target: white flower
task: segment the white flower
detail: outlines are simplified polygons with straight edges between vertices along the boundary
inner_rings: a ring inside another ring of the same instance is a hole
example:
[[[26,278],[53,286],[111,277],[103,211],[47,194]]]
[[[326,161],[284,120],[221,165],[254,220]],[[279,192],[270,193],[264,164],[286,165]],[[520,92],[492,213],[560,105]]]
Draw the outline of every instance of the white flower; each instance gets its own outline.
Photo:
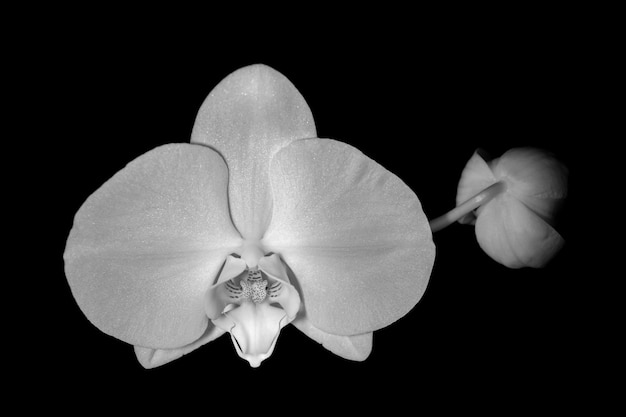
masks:
[[[64,254],[66,275],[75,298],[88,319],[104,332],[135,346],[136,357],[147,368],[171,361],[229,331],[238,354],[256,367],[272,353],[281,328],[290,323],[341,357],[363,361],[371,351],[372,333],[402,317],[418,302],[426,287],[434,261],[435,250],[428,222],[414,193],[398,178],[348,144],[317,137],[312,115],[302,96],[284,76],[261,64],[240,69],[223,80],[209,95],[198,113],[190,144],[167,144],[138,157],[90,196],[77,213]]]

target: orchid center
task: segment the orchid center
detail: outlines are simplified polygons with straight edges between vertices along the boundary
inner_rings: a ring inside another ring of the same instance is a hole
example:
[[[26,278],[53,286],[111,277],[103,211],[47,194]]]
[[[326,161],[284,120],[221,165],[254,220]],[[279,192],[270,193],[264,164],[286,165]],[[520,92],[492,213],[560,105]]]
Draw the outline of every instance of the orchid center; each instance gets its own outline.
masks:
[[[207,315],[214,325],[230,333],[233,344],[239,356],[247,360],[255,368],[272,353],[281,329],[295,319],[300,307],[300,297],[297,291],[289,281],[285,266],[277,254],[263,256],[252,266],[243,258],[243,254],[257,253],[252,251],[243,252],[241,258],[229,256],[216,283],[207,291]]]
[[[234,302],[244,302],[249,301],[258,304],[266,301],[271,303],[273,299],[277,299],[280,295],[284,285],[279,281],[275,280],[268,286],[268,280],[264,279],[260,270],[255,268],[246,270],[246,276],[240,279],[238,283],[234,280],[229,280],[226,284],[226,289],[229,293],[229,298]]]
[[[257,270],[248,270],[247,277],[240,281],[241,291],[242,289],[241,295],[247,299],[251,300],[255,303],[260,303],[264,301],[266,297],[267,293],[266,289],[267,287],[268,281],[262,279],[261,272]]]

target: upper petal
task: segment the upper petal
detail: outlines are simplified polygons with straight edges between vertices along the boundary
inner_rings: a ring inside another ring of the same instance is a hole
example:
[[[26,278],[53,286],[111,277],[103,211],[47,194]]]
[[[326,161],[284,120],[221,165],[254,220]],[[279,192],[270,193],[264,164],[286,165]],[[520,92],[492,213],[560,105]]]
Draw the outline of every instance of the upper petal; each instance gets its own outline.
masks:
[[[64,254],[66,275],[76,301],[89,320],[102,331],[134,345],[155,348],[176,348],[193,342],[205,332],[208,320],[205,313],[203,300],[205,291],[213,282],[227,254],[241,244],[241,238],[230,221],[227,197],[227,170],[221,156],[206,147],[188,144],[176,144],[159,147],[137,158],[114,176],[86,200],[76,215]]]
[[[485,205],[477,218],[475,231],[479,245],[488,255],[498,262],[510,268],[533,267],[543,267],[560,250],[564,242],[560,234],[544,220],[507,191]]]
[[[264,65],[253,65],[236,70],[214,88],[200,108],[192,131],[191,142],[208,145],[217,150],[225,159],[230,172],[229,191],[230,205],[234,224],[246,239],[260,239],[271,218],[271,197],[268,178],[269,161],[275,152],[295,139],[315,137],[316,132],[312,114],[304,99],[290,81],[278,72]]]
[[[349,145],[331,140],[312,139],[294,142],[277,153],[272,162],[270,171],[274,201],[274,211],[272,221],[263,241],[267,249],[279,253],[293,272],[310,320],[314,326],[328,333],[339,335],[352,335],[369,332],[385,326],[403,316],[416,304],[425,290],[434,260],[435,250],[429,225],[416,196],[400,179]]]

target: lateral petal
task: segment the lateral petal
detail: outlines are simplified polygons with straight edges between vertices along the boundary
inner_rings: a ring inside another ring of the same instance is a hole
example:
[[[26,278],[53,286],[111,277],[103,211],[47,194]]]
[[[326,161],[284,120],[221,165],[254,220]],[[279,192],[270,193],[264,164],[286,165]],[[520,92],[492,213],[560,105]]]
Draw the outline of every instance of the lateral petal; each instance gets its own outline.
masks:
[[[262,242],[269,251],[278,253],[293,272],[311,323],[324,332],[339,335],[352,335],[370,332],[386,326],[406,314],[418,301],[425,290],[434,261],[435,250],[428,221],[415,194],[397,177],[353,147],[337,141],[321,139],[311,139],[294,142],[277,153],[272,161],[270,172],[274,201],[273,219]]]
[[[177,348],[193,342],[204,333],[208,323],[203,302],[205,293],[214,280],[227,255],[241,244],[241,238],[230,221],[227,197],[228,172],[223,160],[215,151],[202,146],[187,144],[172,144],[157,148],[135,159],[90,196],[76,214],[64,254],[66,276],[78,305],[90,321],[102,331],[133,345],[162,349]]]
[[[312,114],[304,99],[290,81],[280,73],[264,65],[252,65],[238,70],[228,76],[213,89],[200,108],[192,131],[191,142],[207,145],[218,151],[225,159],[230,172],[229,195],[233,222],[244,238],[251,240],[260,239],[270,221],[272,201],[268,178],[268,167],[272,155],[285,145],[297,139],[315,137],[316,132]]]

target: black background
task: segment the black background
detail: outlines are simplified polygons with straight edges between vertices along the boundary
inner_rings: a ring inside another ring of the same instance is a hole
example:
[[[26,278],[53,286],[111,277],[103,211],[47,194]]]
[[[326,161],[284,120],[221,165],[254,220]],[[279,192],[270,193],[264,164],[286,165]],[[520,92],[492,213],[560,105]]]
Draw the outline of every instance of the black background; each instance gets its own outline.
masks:
[[[547,20],[510,26],[508,21],[486,28],[469,24],[453,32],[448,25],[426,31],[408,27],[400,32],[371,27],[369,32],[308,41],[285,34],[267,39],[245,38],[226,48],[217,35],[206,33],[206,43],[129,30],[120,35],[114,27],[89,28],[89,22],[40,38],[31,77],[43,88],[30,97],[29,111],[44,114],[40,122],[24,125],[40,170],[37,199],[45,209],[38,211],[47,246],[41,268],[46,270],[36,331],[28,330],[35,351],[21,377],[38,387],[54,386],[63,376],[66,395],[88,394],[94,404],[121,404],[127,397],[153,404],[174,402],[225,403],[237,409],[249,403],[262,404],[263,409],[278,409],[285,396],[299,400],[299,410],[328,406],[336,400],[351,407],[385,405],[394,409],[430,401],[443,408],[460,406],[499,407],[497,399],[509,408],[532,407],[546,400],[556,407],[569,400],[569,387],[581,370],[576,351],[585,315],[575,301],[576,236],[572,225],[580,193],[577,147],[587,128],[581,109],[585,89],[579,85],[585,40]],[[284,328],[272,357],[255,370],[237,356],[228,337],[223,337],[163,367],[145,371],[136,360],[131,346],[105,335],[89,323],[76,304],[64,276],[62,254],[75,212],[90,194],[134,158],[161,144],[188,141],[197,110],[213,87],[234,70],[253,63],[265,63],[287,76],[308,102],[314,116],[319,137],[338,139],[353,145],[404,180],[418,195],[427,217],[434,218],[453,207],[459,174],[475,149],[481,146],[496,156],[515,146],[537,146],[551,151],[570,168],[570,197],[557,226],[568,244],[545,269],[510,270],[491,260],[477,245],[472,227],[454,225],[434,235],[437,254],[428,289],[419,304],[397,323],[374,333],[374,350],[366,362],[356,363],[335,356],[291,326]]]

